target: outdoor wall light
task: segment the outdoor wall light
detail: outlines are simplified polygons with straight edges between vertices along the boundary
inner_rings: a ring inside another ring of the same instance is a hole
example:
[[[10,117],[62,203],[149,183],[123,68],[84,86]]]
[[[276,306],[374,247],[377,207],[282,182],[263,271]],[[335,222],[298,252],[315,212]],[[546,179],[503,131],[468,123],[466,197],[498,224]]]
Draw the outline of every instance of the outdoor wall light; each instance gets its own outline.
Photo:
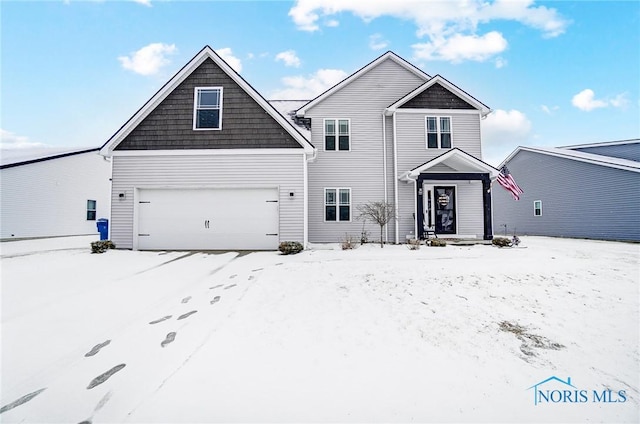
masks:
[[[289,192],[289,196],[292,197],[296,196],[295,195],[295,192],[291,191],[293,192]]]
[[[118,196],[120,199],[124,199],[125,197],[125,193],[119,193]]]

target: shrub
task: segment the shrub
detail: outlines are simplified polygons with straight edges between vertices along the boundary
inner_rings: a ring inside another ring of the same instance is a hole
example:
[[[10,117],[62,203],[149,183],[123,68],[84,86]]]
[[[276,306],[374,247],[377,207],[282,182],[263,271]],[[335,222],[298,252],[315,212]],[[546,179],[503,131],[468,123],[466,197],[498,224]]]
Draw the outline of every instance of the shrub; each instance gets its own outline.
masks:
[[[492,244],[501,248],[502,247],[510,247],[512,243],[510,239],[503,237],[494,237],[492,241]]]
[[[410,239],[408,242],[407,246],[409,249],[410,250],[418,250],[420,249],[421,241],[416,239]]]
[[[345,234],[345,239],[341,242],[341,246],[342,250],[349,250],[354,248],[354,246],[353,237],[347,234]]]
[[[436,247],[445,247],[447,243],[446,242],[445,240],[439,239],[430,239],[429,242],[429,246]]]
[[[283,255],[296,254],[302,251],[304,248],[302,244],[298,242],[286,241],[288,242],[281,242],[278,249]]]
[[[103,241],[99,241],[91,242],[91,253],[103,253],[105,252],[109,249],[115,249],[115,244],[109,240],[101,240]]]

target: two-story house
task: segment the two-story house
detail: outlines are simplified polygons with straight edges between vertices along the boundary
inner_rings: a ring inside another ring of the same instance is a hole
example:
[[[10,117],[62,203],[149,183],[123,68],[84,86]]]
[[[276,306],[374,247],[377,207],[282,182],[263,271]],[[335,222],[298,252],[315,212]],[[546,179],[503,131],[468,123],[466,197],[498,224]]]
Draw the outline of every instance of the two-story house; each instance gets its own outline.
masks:
[[[119,248],[148,249],[275,249],[280,241],[337,242],[349,235],[358,238],[364,223],[358,219],[358,206],[372,201],[387,201],[395,206],[397,219],[387,228],[386,241],[399,243],[413,237],[423,237],[427,228],[450,237],[491,239],[492,231],[490,184],[499,171],[481,161],[480,119],[490,112],[488,107],[440,76],[431,77],[393,53],[389,51],[311,101],[299,104],[293,117],[281,113],[207,46],[171,79],[103,146],[100,153],[113,159],[113,174],[111,238]],[[373,223],[365,223],[370,231],[376,228]],[[296,123],[309,126],[310,132]]]

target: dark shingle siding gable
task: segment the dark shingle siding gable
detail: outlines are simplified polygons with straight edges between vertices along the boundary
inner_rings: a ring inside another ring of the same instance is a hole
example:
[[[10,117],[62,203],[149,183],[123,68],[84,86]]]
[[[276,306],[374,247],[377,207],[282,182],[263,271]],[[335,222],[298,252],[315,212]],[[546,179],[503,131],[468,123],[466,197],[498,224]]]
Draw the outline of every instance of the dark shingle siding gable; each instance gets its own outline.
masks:
[[[264,148],[302,148],[300,144],[250,96],[209,58],[196,69],[177,87],[117,146],[115,150],[205,149]],[[194,87],[213,87],[223,87],[222,130],[193,130]]]
[[[475,109],[474,107],[454,94],[438,83],[436,83],[431,86],[415,97],[403,104],[400,108],[427,109]]]

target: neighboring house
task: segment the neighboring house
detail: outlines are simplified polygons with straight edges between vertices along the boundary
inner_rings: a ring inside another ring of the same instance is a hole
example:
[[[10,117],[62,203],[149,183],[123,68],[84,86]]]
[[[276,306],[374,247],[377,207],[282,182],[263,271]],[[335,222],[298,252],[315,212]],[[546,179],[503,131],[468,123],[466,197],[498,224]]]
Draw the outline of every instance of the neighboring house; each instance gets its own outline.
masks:
[[[500,190],[494,194],[494,221],[496,234],[511,234],[552,236],[612,240],[640,241],[640,139],[578,145],[558,148],[537,148],[519,147],[503,161],[524,192],[519,201],[514,201],[508,192]]]
[[[440,76],[431,77],[389,51],[312,101],[267,101],[207,45],[161,89],[103,146],[100,153],[113,159],[112,239],[118,247],[138,249],[276,249],[280,241],[337,242],[349,235],[358,239],[364,224],[358,218],[358,207],[366,202],[387,201],[395,205],[398,218],[385,233],[385,240],[396,243],[424,235],[426,225],[442,236],[492,239],[491,182],[499,172],[481,160],[480,121],[491,109]],[[365,229],[375,235],[376,224],[367,222]]]
[[[8,150],[2,152],[0,170],[0,239],[5,240],[27,238],[97,234],[96,220],[100,218],[109,218],[111,163],[97,153],[99,148],[76,150],[32,149],[20,150]]]

